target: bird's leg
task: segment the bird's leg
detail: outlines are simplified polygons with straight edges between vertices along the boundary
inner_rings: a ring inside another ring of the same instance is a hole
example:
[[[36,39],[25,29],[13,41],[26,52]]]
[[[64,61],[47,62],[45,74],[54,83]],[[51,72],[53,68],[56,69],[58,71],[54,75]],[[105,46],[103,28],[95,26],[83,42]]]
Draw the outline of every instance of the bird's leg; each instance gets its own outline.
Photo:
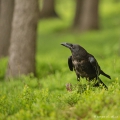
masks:
[[[103,83],[99,77],[98,78],[99,82],[99,86],[101,84],[106,88],[104,89],[108,90],[108,87]]]
[[[77,81],[80,81],[80,79],[81,78],[77,77]]]
[[[86,77],[86,80],[89,81],[90,81],[89,77]]]
[[[94,87],[99,87],[101,83],[105,88],[107,91],[108,89],[108,87],[103,83],[99,77],[98,78],[97,84],[96,82],[94,85]]]
[[[80,81],[80,77],[81,76],[77,75],[77,81]]]
[[[87,83],[88,81],[87,90],[89,90],[91,86],[91,79],[88,77],[86,77]]]

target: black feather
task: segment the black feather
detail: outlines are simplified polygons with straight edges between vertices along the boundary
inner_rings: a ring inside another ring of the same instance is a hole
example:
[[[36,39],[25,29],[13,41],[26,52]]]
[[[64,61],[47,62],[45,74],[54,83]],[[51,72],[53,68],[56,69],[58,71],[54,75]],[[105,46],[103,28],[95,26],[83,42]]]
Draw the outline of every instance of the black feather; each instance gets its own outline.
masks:
[[[82,47],[80,45],[68,43],[64,43],[60,44],[70,49],[72,54],[73,55],[69,57],[68,60],[68,65],[70,70],[73,71],[73,68],[77,76],[78,81],[81,78],[79,77],[85,78],[90,81],[91,80],[93,80],[95,78],[97,80],[97,84],[94,86],[100,86],[100,82],[106,89],[107,87],[102,81],[99,77],[100,74],[103,75],[108,78],[111,79],[111,77],[101,70],[101,69],[97,61],[93,55],[89,53]]]
[[[72,61],[72,57],[71,55],[68,59],[68,65],[70,70],[73,71],[73,66]]]

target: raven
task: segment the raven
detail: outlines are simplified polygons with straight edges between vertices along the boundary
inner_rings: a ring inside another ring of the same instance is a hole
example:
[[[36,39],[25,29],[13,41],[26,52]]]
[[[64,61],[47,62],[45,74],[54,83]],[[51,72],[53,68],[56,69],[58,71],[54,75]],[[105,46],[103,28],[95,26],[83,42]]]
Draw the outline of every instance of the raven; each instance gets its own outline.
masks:
[[[74,70],[77,76],[77,80],[80,81],[80,77],[85,78],[86,78],[86,80],[90,81],[94,79],[97,81],[94,86],[98,87],[101,83],[106,89],[108,89],[106,85],[103,83],[99,77],[100,74],[110,79],[111,79],[111,77],[102,71],[97,61],[93,55],[89,53],[81,46],[76,44],[66,43],[64,43],[60,44],[70,49],[72,54],[68,59],[68,65],[70,70],[72,71]]]

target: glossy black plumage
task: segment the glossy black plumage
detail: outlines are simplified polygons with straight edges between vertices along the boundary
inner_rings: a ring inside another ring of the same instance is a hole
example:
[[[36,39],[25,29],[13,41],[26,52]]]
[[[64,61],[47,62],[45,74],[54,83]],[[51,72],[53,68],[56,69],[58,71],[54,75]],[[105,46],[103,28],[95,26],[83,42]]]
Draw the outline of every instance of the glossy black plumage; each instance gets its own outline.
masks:
[[[82,47],[80,45],[68,43],[63,43],[60,45],[62,45],[70,49],[72,54],[68,59],[68,65],[70,70],[72,71],[74,70],[77,76],[77,79],[79,82],[80,78],[80,77],[85,78],[90,81],[91,80],[95,79],[97,80],[97,84],[96,82],[95,86],[100,86],[101,83],[106,89],[108,87],[103,83],[99,77],[100,74],[110,79],[111,79],[111,77],[102,71],[97,61],[94,57],[94,56],[89,53]]]

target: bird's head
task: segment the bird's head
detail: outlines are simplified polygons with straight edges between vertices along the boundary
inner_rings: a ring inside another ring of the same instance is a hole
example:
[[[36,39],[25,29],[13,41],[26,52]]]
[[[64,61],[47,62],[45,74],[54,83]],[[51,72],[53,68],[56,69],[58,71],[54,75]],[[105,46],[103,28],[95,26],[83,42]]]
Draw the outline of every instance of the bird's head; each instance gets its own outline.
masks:
[[[64,43],[60,44],[70,49],[72,53],[79,51],[81,47],[80,46],[76,44],[66,43]]]
[[[80,59],[82,58],[80,57],[82,57],[86,58],[87,54],[88,54],[86,50],[84,48],[77,44],[65,43],[60,44],[70,49],[73,57],[75,58],[76,57]]]

